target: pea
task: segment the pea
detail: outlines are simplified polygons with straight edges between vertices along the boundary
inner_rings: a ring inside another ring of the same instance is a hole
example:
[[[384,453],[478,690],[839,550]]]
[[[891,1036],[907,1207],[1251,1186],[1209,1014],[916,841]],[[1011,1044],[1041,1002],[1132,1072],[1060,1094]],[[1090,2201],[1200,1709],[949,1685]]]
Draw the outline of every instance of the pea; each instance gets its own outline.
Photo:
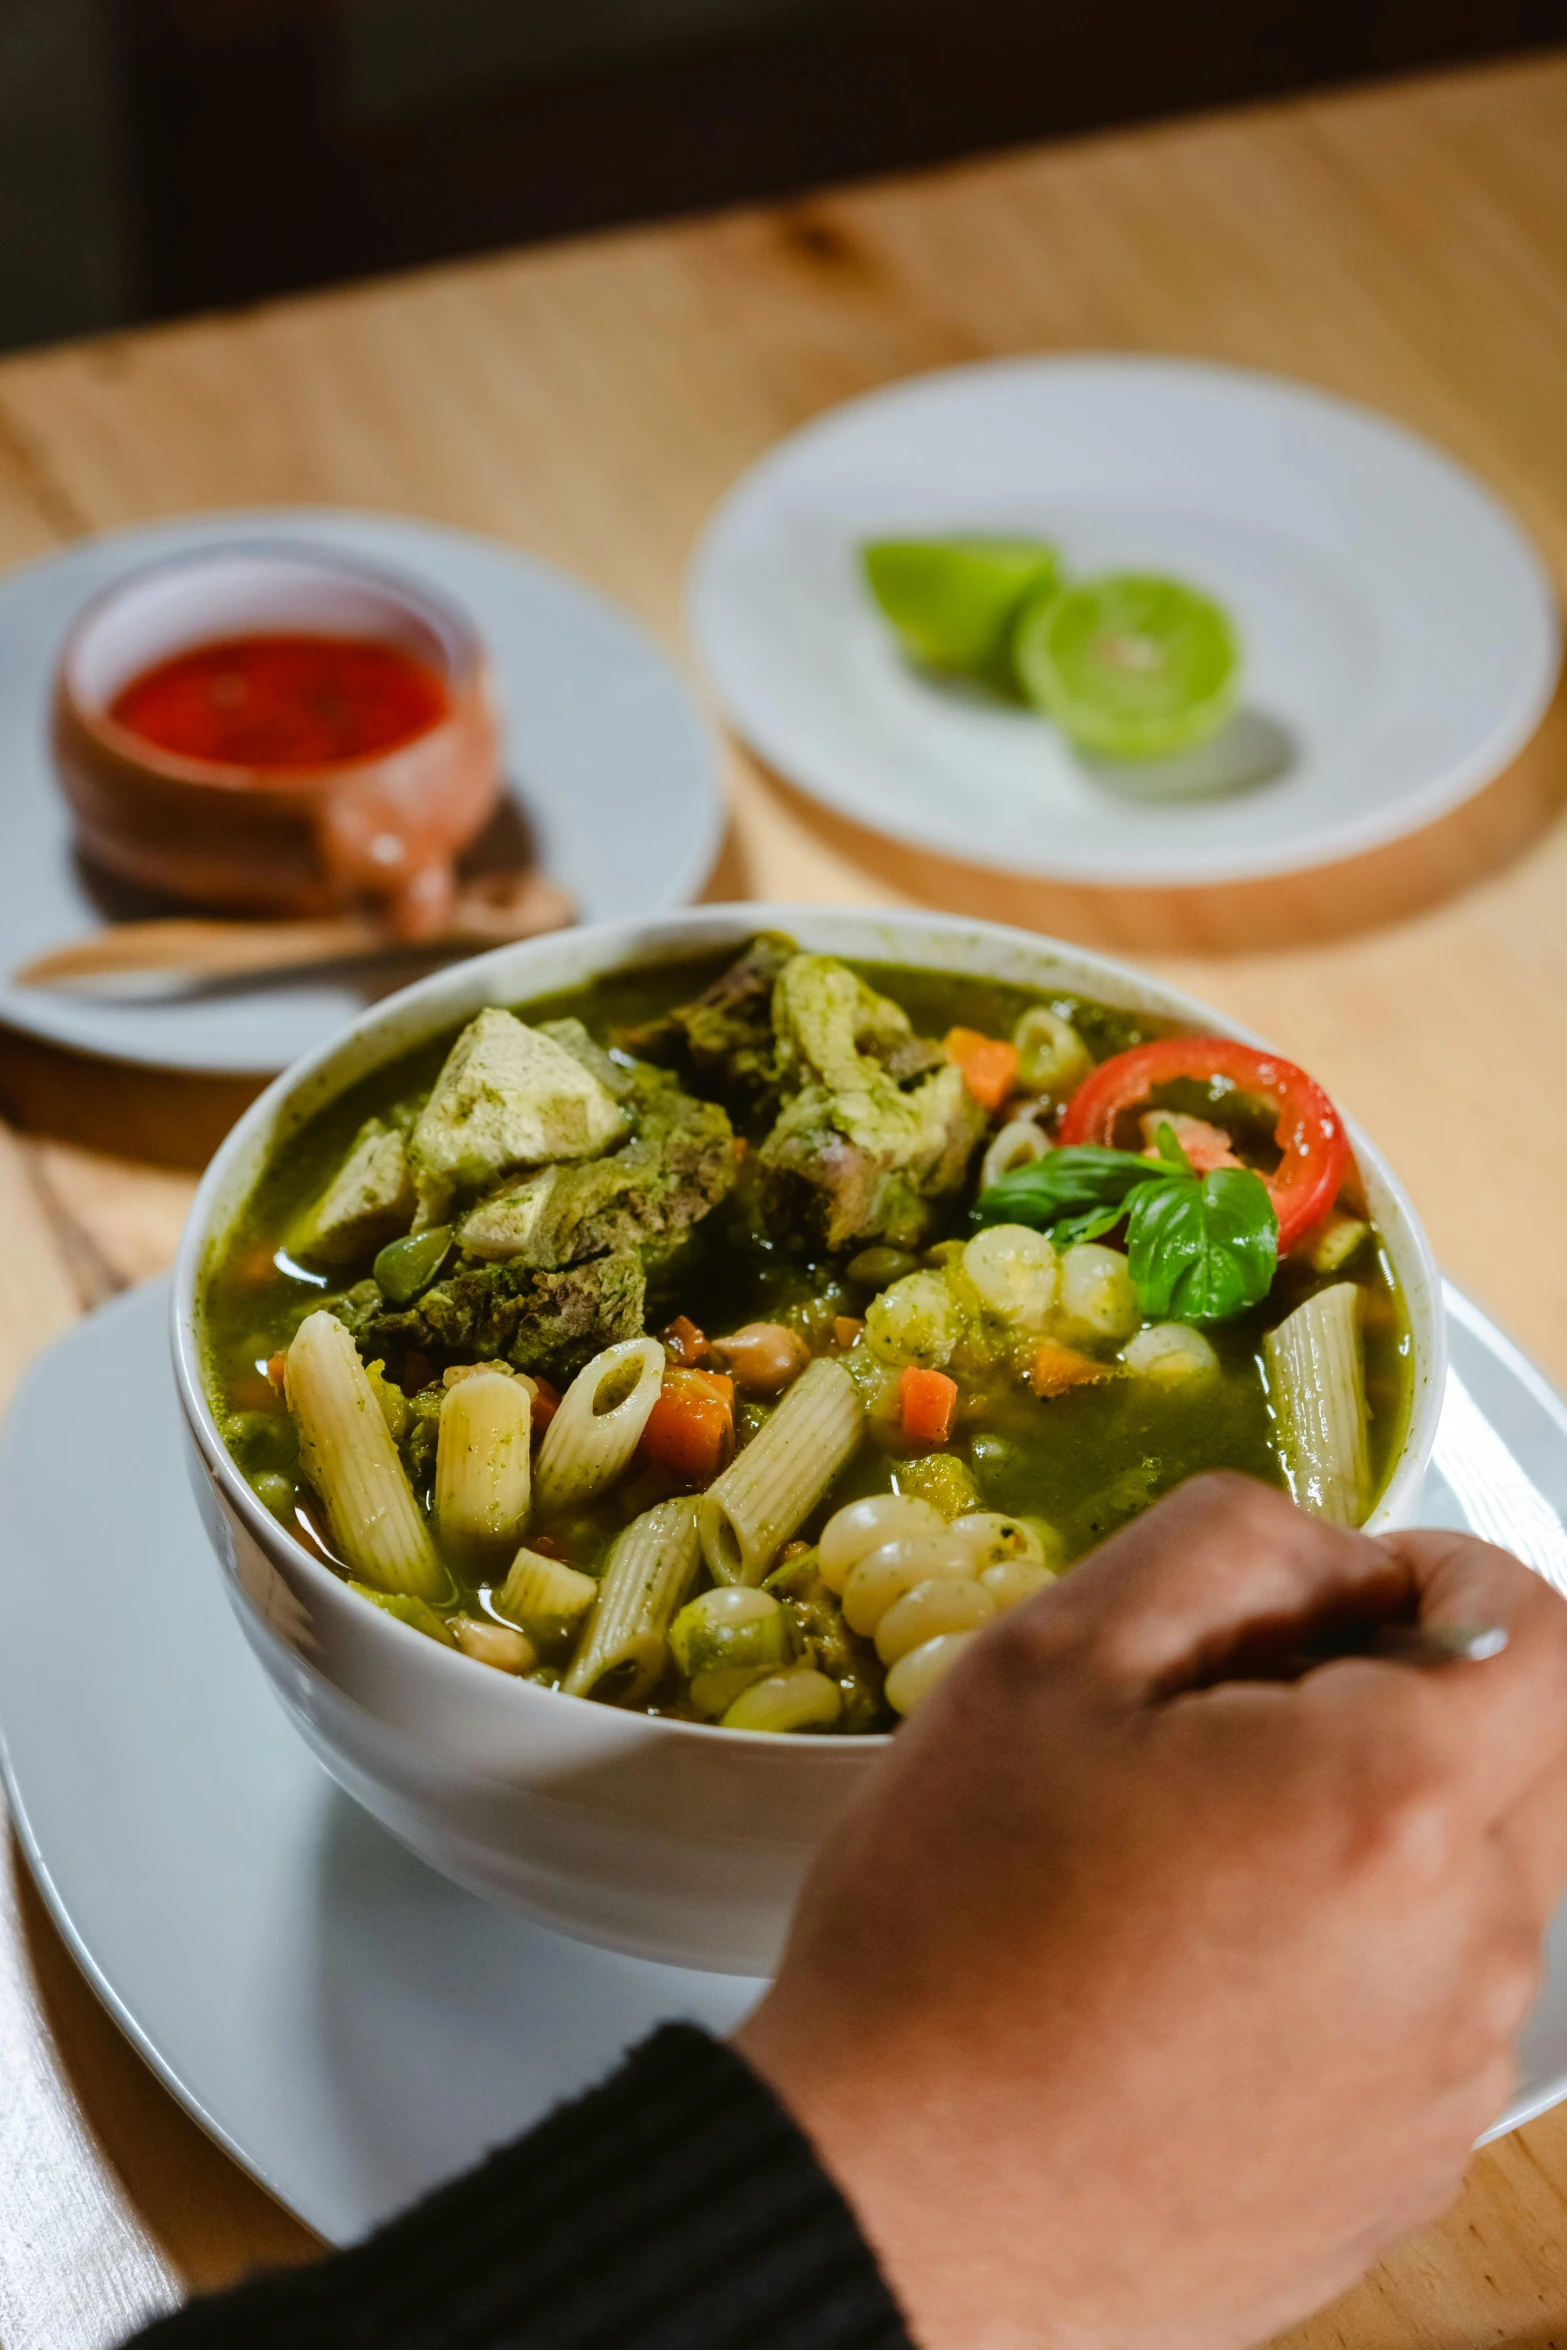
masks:
[[[391,1242],[381,1249],[373,1263],[373,1279],[385,1299],[394,1306],[408,1306],[434,1281],[452,1245],[453,1234],[450,1225],[441,1225]]]
[[[908,1252],[888,1245],[875,1245],[859,1251],[849,1262],[846,1268],[848,1279],[860,1287],[879,1292],[898,1280],[919,1269],[920,1259]]]
[[[253,1490],[271,1514],[285,1524],[292,1524],[295,1513],[295,1495],[293,1483],[288,1477],[271,1471],[261,1471],[250,1478]]]
[[[297,1439],[293,1423],[284,1412],[246,1412],[231,1414],[224,1430],[230,1445],[249,1473],[265,1470],[288,1471],[297,1462]]]
[[[1012,1439],[997,1433],[986,1431],[975,1435],[970,1446],[970,1455],[974,1474],[988,1508],[1017,1515],[1029,1502],[1031,1493],[1030,1460],[1027,1449]]]

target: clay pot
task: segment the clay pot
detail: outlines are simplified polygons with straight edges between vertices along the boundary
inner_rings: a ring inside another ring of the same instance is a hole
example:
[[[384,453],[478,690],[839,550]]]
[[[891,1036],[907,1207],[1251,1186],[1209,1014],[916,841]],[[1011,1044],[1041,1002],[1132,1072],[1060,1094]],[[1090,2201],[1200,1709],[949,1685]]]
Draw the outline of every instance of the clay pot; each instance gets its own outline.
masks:
[[[369,900],[399,939],[414,941],[439,931],[452,902],[455,858],[492,814],[500,789],[498,729],[484,647],[468,622],[420,584],[318,551],[235,545],[147,567],[116,584],[82,612],[65,643],[56,677],[53,747],[83,855],[116,876],[168,895],[226,911],[301,916],[337,911]],[[446,687],[447,709],[426,731],[387,751],[311,768],[232,765],[178,755],[142,739],[108,715],[121,689],[149,668],[204,643],[268,633],[331,635],[391,644],[432,670]]]

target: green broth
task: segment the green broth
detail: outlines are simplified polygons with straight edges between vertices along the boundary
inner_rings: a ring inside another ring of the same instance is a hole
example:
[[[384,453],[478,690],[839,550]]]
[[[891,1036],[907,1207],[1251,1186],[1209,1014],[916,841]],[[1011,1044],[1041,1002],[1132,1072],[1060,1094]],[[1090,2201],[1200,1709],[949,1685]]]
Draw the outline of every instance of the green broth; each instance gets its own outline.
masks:
[[[1219,1357],[1218,1376],[1182,1386],[1123,1376],[1040,1401],[1012,1375],[966,1379],[951,1449],[965,1462],[984,1508],[1047,1519],[1069,1563],[1189,1476],[1229,1468],[1278,1485],[1285,1482],[1260,1366],[1263,1335],[1324,1282],[1287,1260],[1263,1304],[1206,1332]],[[324,1186],[365,1119],[419,1103],[439,1072],[456,1030],[366,1076],[292,1135],[268,1166],[212,1260],[202,1302],[208,1386],[226,1443],[267,1504],[329,1560],[324,1512],[301,1478],[293,1426],[266,1368],[308,1313],[368,1276],[369,1259],[325,1276],[290,1260],[282,1236]],[[649,1271],[647,1326],[656,1332],[679,1313],[715,1335],[750,1321],[792,1321],[818,1345],[837,1317],[862,1317],[869,1294],[847,1279],[844,1263],[780,1241],[759,1221],[742,1188]],[[866,964],[861,976],[908,1011],[919,1034],[938,1037],[955,1025],[1005,1037],[1023,1011],[1043,1003],[1076,1027],[1096,1061],[1168,1031],[1169,1023],[1070,996],[918,969]],[[1410,1331],[1390,1265],[1373,1235],[1343,1273],[1361,1287],[1373,1490],[1385,1485],[1406,1430],[1412,1388]],[[692,996],[722,968],[724,957],[610,976],[581,989],[515,1008],[531,1022],[574,1016],[605,1046]],[[897,1487],[915,1457],[893,1426],[873,1420],[857,1455],[801,1530],[808,1540],[846,1499]],[[672,1487],[639,1472],[560,1530],[566,1554],[595,1572],[615,1531]],[[974,1174],[943,1218],[946,1233],[965,1233]],[[488,1591],[457,1576],[460,1606],[483,1610]],[[1209,1105],[1183,1094],[1169,1106],[1200,1111]],[[683,1711],[678,1692],[660,1701]]]

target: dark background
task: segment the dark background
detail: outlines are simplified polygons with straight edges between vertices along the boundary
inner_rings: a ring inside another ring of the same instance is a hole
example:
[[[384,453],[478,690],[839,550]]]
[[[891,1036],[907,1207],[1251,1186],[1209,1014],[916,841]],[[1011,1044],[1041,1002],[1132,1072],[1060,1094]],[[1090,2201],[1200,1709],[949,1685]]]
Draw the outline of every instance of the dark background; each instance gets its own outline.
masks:
[[[0,348],[257,297],[505,244],[756,197],[1032,139],[1549,44],[1567,37],[1567,0],[0,0]]]

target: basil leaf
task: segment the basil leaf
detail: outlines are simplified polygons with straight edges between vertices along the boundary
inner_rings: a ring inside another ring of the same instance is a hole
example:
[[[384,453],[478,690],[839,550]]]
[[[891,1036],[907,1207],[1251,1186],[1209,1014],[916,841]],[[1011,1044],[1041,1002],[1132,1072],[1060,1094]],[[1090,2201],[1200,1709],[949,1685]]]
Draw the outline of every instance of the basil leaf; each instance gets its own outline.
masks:
[[[1157,1129],[1154,1158],[1097,1146],[1070,1146],[1048,1151],[982,1192],[970,1215],[973,1224],[1020,1223],[1049,1232],[1057,1247],[1098,1239],[1126,1220],[1130,1274],[1142,1312],[1152,1320],[1220,1321],[1261,1300],[1271,1286],[1277,1259],[1277,1219],[1265,1183],[1250,1169],[1221,1169],[1199,1177],[1168,1121]]]
[[[1157,1129],[1154,1146],[1160,1160],[1178,1172],[1190,1176],[1197,1172],[1169,1121],[1162,1121]]]
[[[1171,1179],[1177,1171],[1167,1162],[1146,1159],[1137,1154],[1088,1145],[1054,1149],[1008,1174],[983,1192],[975,1204],[971,1220],[980,1225],[1011,1221],[1050,1231],[1065,1218],[1113,1208],[1116,1212],[1096,1228],[1103,1232],[1120,1220],[1128,1194],[1138,1187]]]
[[[1199,1178],[1180,1178],[1137,1190],[1128,1213],[1128,1268],[1143,1313],[1153,1319],[1195,1323],[1227,1319],[1263,1298],[1271,1286],[1277,1261],[1277,1218],[1265,1183],[1248,1169],[1219,1169]]]
[[[1114,1230],[1126,1217],[1125,1205],[1119,1203],[1111,1206],[1088,1210],[1062,1218],[1050,1227],[1050,1238],[1059,1249],[1075,1243],[1095,1240]]]

